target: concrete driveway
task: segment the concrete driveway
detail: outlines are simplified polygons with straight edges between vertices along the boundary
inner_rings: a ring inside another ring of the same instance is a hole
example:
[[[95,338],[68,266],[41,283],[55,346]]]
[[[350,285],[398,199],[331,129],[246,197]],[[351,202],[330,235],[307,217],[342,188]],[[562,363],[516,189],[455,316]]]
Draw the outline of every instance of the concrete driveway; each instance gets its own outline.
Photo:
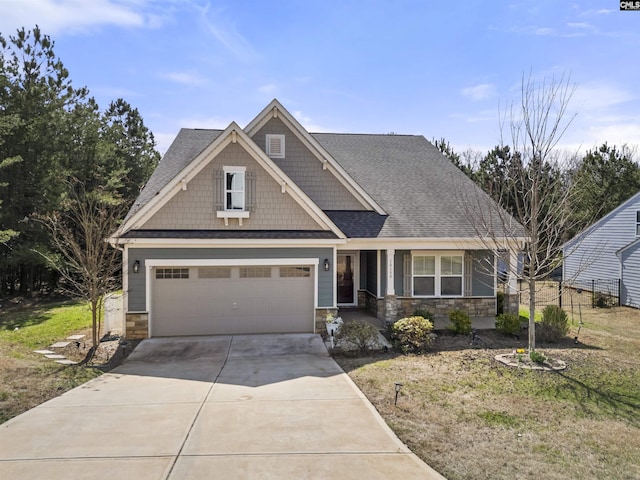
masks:
[[[13,479],[45,478],[50,479],[208,479],[212,478],[265,479],[439,479],[443,478],[409,451],[386,425],[366,398],[328,354],[319,335],[260,335],[150,339],[142,342],[121,367],[24,413],[0,426],[0,478]]]

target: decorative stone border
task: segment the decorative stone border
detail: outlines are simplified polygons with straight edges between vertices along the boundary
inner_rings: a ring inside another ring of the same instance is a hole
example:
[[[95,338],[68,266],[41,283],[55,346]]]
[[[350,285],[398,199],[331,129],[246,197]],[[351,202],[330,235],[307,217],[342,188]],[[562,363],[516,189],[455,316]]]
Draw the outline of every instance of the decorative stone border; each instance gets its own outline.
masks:
[[[501,354],[494,356],[495,360],[507,366],[526,369],[544,371],[561,371],[567,368],[567,365],[564,361],[556,359],[548,359],[542,364],[538,364],[528,360],[528,363],[523,362],[518,359],[518,355],[528,355],[528,353],[521,354],[513,353],[506,354]],[[549,363],[550,360],[553,363]]]

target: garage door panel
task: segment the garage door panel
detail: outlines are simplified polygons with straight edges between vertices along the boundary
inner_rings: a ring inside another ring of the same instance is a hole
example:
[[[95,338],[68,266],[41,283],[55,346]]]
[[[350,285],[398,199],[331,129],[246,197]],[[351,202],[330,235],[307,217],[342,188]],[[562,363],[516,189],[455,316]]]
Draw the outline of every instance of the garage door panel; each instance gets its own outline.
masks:
[[[240,272],[238,267],[232,269],[231,278],[200,278],[198,267],[190,267],[189,278],[153,278],[151,326],[153,336],[261,333],[312,332],[314,321],[313,269],[304,266],[306,277],[279,277],[279,267],[271,267],[270,277],[239,278]],[[257,267],[253,270],[245,270],[244,275],[265,275],[264,267]],[[291,274],[291,267],[287,267],[287,274]],[[211,270],[205,275],[212,275]]]

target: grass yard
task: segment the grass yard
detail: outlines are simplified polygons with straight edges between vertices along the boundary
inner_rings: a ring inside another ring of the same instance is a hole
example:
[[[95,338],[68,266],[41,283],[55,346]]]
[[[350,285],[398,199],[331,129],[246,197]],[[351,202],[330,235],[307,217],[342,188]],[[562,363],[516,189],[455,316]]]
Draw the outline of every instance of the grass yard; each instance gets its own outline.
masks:
[[[397,434],[417,455],[450,480],[539,478],[550,479],[640,479],[640,311],[626,308],[598,309],[583,309],[578,345],[572,339],[578,334],[579,320],[576,312],[569,338],[559,344],[538,344],[538,351],[567,362],[568,368],[564,372],[555,373],[509,368],[495,361],[493,356],[526,346],[526,334],[519,339],[505,337],[494,331],[480,333],[480,342],[472,347],[469,338],[457,337],[444,333],[437,338],[430,353],[422,356],[380,355],[364,358],[336,358]],[[394,406],[394,382],[403,383],[397,405]]]
[[[54,342],[64,340],[69,334],[90,332],[91,314],[87,304],[74,302],[63,302],[41,305],[13,305],[4,301],[0,313],[0,424],[19,414],[99,375],[100,370],[71,366],[63,366],[32,351],[46,348]]]

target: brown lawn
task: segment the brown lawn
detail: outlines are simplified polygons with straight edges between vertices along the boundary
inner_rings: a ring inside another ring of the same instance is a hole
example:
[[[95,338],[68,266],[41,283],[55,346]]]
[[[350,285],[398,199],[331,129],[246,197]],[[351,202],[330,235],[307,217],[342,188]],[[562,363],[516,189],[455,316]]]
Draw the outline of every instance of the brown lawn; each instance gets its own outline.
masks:
[[[494,331],[482,332],[478,343],[471,346],[469,337],[456,337],[444,332],[436,339],[431,352],[421,356],[381,354],[365,358],[336,358],[397,434],[417,455],[450,480],[541,478],[548,479],[640,479],[640,311],[627,308],[595,309],[583,307],[575,309],[570,337],[558,344],[539,344],[537,349],[546,355],[566,361],[569,368],[559,373],[533,371],[507,367],[495,361],[493,356],[526,346],[526,334],[520,340],[506,337]],[[393,406],[395,382],[403,383],[397,406]],[[584,323],[580,330],[577,344],[572,340],[578,333],[580,313]]]

